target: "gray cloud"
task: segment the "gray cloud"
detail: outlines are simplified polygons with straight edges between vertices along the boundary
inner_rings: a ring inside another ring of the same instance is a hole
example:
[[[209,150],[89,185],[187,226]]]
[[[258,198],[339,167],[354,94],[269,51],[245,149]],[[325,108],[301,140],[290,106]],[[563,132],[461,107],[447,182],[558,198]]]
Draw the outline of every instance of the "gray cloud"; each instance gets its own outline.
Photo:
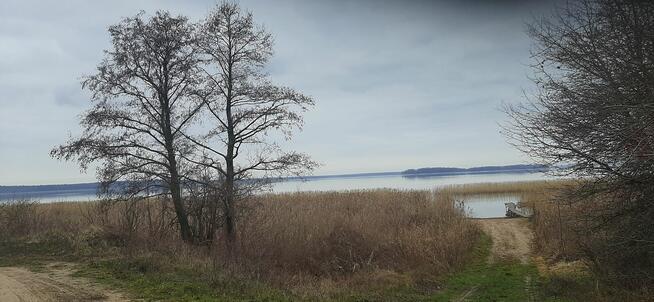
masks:
[[[497,109],[502,102],[515,102],[521,99],[522,89],[531,87],[527,79],[530,41],[524,33],[524,24],[532,15],[548,10],[553,5],[539,1],[356,1],[242,0],[240,4],[253,12],[257,21],[264,24],[276,39],[276,54],[268,68],[274,82],[294,87],[314,97],[317,103],[316,108],[307,114],[305,129],[291,142],[281,143],[310,154],[325,165],[317,173],[335,173],[396,170],[414,167],[440,165],[464,166],[521,162],[527,159],[506,144],[496,124],[505,118]],[[129,1],[73,1],[3,0],[0,4],[0,166],[0,184],[56,183],[94,180],[94,174],[81,174],[75,164],[58,162],[48,157],[48,150],[79,131],[76,116],[89,106],[86,95],[79,87],[79,77],[92,72],[109,45],[108,26],[141,10],[151,12],[162,9],[199,19],[216,4],[210,0],[182,1],[163,0]]]
[[[54,100],[56,104],[61,105],[65,105],[72,106],[78,108],[82,107],[87,104],[90,98],[80,89],[80,85],[68,85],[70,86],[56,87],[54,93]]]

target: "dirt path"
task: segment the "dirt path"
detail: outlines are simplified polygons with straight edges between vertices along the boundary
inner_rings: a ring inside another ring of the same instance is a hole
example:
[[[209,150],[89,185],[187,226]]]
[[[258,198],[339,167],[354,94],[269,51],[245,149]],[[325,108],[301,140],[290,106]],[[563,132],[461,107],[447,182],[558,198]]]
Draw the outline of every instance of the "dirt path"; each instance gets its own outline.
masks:
[[[493,282],[482,281],[469,287],[466,291],[461,293],[454,301],[460,302],[471,301],[482,301],[483,292],[489,290],[489,284],[496,284],[494,282],[511,282],[511,287],[503,291],[509,292],[513,295],[524,293],[524,301],[531,302],[536,301],[536,289],[532,276],[528,274],[524,275],[508,275],[506,281],[502,279],[506,272],[502,269],[506,268],[504,261],[500,262],[499,260],[506,260],[513,264],[517,261],[523,264],[529,264],[531,256],[531,243],[533,238],[533,234],[531,230],[527,219],[519,218],[501,218],[499,219],[475,219],[485,233],[491,237],[493,242],[486,266],[482,271],[482,278],[494,278]],[[523,282],[515,281],[515,277]],[[496,268],[496,264],[500,264]]]
[[[98,301],[117,302],[128,301],[119,294],[102,288],[86,279],[72,277],[73,265],[65,263],[54,263],[47,266],[43,272],[34,272],[24,268],[16,267],[0,267],[0,301],[5,302],[25,302],[58,301]]]
[[[513,218],[509,219],[479,219],[478,221],[483,229],[493,240],[493,244],[490,257],[489,262],[494,262],[500,259],[516,259],[525,264],[529,262],[531,250],[531,243],[533,236],[532,232],[528,225],[528,220],[520,218]]]

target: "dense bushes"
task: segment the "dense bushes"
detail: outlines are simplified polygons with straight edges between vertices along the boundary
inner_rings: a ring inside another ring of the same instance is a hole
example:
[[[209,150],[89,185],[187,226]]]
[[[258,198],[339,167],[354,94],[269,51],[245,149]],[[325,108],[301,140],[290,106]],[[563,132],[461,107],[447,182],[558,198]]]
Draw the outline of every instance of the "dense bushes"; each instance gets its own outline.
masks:
[[[618,190],[618,192],[594,192],[588,196],[585,192],[586,182],[580,182],[575,185],[567,187],[554,196],[556,203],[541,204],[534,224],[537,230],[542,230],[543,238],[538,242],[550,242],[546,245],[550,254],[556,254],[569,259],[585,259],[589,261],[597,276],[609,282],[630,288],[652,287],[654,283],[654,234],[650,231],[654,229],[654,208],[642,204],[650,202],[641,200],[637,197],[624,195],[626,190]]]

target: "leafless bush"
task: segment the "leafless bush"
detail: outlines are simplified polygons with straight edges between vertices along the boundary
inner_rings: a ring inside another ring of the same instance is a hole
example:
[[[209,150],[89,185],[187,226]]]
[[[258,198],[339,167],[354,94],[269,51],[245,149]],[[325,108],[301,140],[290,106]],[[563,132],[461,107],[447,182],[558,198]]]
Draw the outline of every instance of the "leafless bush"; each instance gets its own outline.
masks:
[[[2,230],[0,233],[0,238],[9,239],[7,238],[23,237],[31,234],[38,219],[38,215],[36,209],[35,202],[28,200],[13,200],[15,201],[0,202],[0,227]]]
[[[162,197],[150,199],[114,200],[106,200],[94,202],[83,215],[90,218],[91,223],[105,240],[115,245],[134,248],[141,246],[157,246],[176,239],[172,238],[177,231],[176,217],[174,211],[169,207],[170,203]]]

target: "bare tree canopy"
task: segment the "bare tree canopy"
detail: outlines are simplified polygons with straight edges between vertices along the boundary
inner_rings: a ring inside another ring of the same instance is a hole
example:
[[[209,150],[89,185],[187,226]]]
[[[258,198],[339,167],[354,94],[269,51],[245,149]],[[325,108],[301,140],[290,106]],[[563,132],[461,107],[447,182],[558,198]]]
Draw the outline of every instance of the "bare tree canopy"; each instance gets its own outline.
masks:
[[[198,81],[198,65],[193,27],[184,16],[172,16],[166,12],[158,12],[145,21],[142,13],[134,17],[125,19],[109,29],[112,40],[112,49],[106,52],[106,57],[98,66],[96,74],[86,77],[82,85],[92,93],[93,107],[82,115],[81,123],[84,133],[50,152],[55,158],[76,159],[85,170],[91,162],[101,162],[97,175],[108,190],[109,185],[119,180],[128,180],[131,187],[128,193],[135,196],[152,189],[170,196],[174,204],[182,238],[189,241],[191,235],[181,195],[181,186],[186,170],[180,159],[180,154],[192,152],[190,146],[181,134],[190,124],[203,104],[193,100]]]
[[[303,123],[302,114],[313,105],[312,99],[290,88],[272,85],[263,69],[272,55],[272,36],[255,25],[251,14],[242,12],[238,5],[225,2],[217,7],[201,24],[193,25],[184,17],[174,17],[165,12],[159,12],[145,21],[142,13],[109,28],[113,46],[99,66],[97,73],[84,79],[83,86],[92,93],[93,107],[82,116],[83,133],[51,152],[52,156],[67,160],[76,159],[85,170],[93,162],[101,163],[98,173],[107,194],[115,181],[125,180],[129,187],[127,198],[145,196],[154,191],[171,198],[180,228],[181,237],[188,242],[211,242],[215,236],[215,230],[224,225],[229,241],[233,241],[237,207],[239,202],[264,186],[273,178],[288,174],[299,174],[312,169],[315,165],[306,154],[283,151],[274,139],[290,139],[293,132],[300,129]]]
[[[582,188],[566,196],[571,199],[589,202],[587,236],[605,236],[605,241],[615,244],[604,253],[591,255],[598,261],[614,261],[615,266],[624,272],[633,269],[629,274],[641,274],[644,269],[654,268],[654,260],[648,253],[654,249],[654,171],[654,2],[621,0],[570,1],[556,12],[554,17],[538,21],[529,27],[529,33],[535,42],[533,55],[537,62],[533,67],[536,73],[535,80],[539,92],[522,105],[509,107],[507,111],[513,120],[505,129],[508,136],[517,147],[547,164],[566,168],[565,172],[571,175],[584,177],[588,180]]]
[[[509,132],[523,150],[550,163],[572,163],[574,172],[586,174],[638,178],[637,173],[653,170],[632,169],[634,165],[640,166],[647,162],[652,163],[654,141],[652,128],[654,120],[652,99],[654,58],[654,18],[652,10],[653,5],[645,1],[584,1],[572,2],[553,20],[543,20],[531,26],[528,31],[537,43],[533,54],[539,61],[534,67],[537,73],[536,81],[541,91],[527,106],[511,108],[517,130]]]
[[[202,24],[199,31],[199,48],[205,59],[204,69],[203,100],[206,105],[208,118],[212,121],[211,131],[192,140],[203,149],[205,157],[195,161],[214,170],[219,178],[224,179],[223,192],[223,205],[226,217],[226,230],[229,237],[234,234],[235,203],[252,192],[261,182],[255,181],[253,177],[264,179],[290,173],[301,173],[316,166],[306,155],[295,152],[284,152],[269,136],[277,132],[289,140],[294,130],[300,129],[303,123],[302,113],[309,109],[314,103],[312,99],[290,88],[275,86],[268,79],[264,69],[265,65],[271,57],[273,41],[271,35],[254,23],[252,14],[242,11],[237,4],[224,2],[216,8]]]

